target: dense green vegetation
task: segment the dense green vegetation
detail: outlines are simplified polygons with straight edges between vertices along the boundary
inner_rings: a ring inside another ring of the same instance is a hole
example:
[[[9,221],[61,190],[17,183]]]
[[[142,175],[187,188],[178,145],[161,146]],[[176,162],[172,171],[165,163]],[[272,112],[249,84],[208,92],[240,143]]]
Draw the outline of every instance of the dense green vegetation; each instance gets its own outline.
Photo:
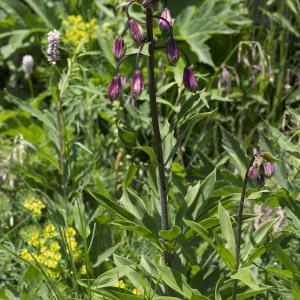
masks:
[[[126,6],[130,0],[0,0],[0,299],[95,299],[118,300],[151,299],[155,300],[246,299],[300,299],[300,41],[300,5],[298,0],[206,0],[132,1],[127,14],[141,24],[146,39],[129,33]],[[150,12],[159,17],[166,3],[174,20],[170,24],[160,30],[161,19],[153,18],[155,54],[151,54],[153,44],[149,38]],[[180,51],[180,58],[168,47],[167,54],[163,48],[172,38],[172,32]],[[122,47],[111,52],[115,39],[124,33],[126,57]],[[154,58],[156,104],[151,87],[151,58]],[[145,88],[138,81],[134,91],[130,87],[133,74],[139,81],[144,76]],[[107,89],[113,79],[122,92]],[[145,9],[141,4],[157,2],[152,8]],[[155,130],[156,117],[159,123],[158,134]],[[165,177],[166,189],[161,188]]]

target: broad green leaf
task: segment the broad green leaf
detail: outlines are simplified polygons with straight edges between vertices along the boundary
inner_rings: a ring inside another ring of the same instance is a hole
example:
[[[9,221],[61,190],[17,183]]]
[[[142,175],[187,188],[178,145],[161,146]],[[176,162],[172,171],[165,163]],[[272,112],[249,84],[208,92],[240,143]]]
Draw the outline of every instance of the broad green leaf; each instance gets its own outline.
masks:
[[[222,206],[221,202],[219,202],[218,211],[218,216],[220,223],[223,236],[225,238],[226,242],[226,249],[227,247],[235,258],[235,238],[232,225],[230,216],[227,210]]]
[[[236,273],[231,276],[232,279],[236,279],[241,281],[246,285],[252,289],[254,290],[258,290],[259,288],[259,287],[254,274],[253,273],[250,269],[251,268],[245,267],[247,268],[240,268]]]
[[[241,253],[242,260],[245,261],[248,257],[252,250],[256,248],[258,244],[262,242],[262,241],[276,222],[278,219],[279,218],[275,218],[267,221],[263,224],[252,234],[252,238],[247,241],[245,246],[242,250]],[[253,243],[254,241],[254,245]]]
[[[186,8],[177,16],[176,23],[181,25],[178,28],[181,38],[185,39],[191,48],[191,49],[198,57],[199,61],[210,65],[214,67],[214,63],[211,56],[209,47],[206,43],[213,34],[233,34],[235,31],[227,25],[236,24],[242,25],[249,24],[249,20],[245,19],[241,14],[237,14],[231,9],[231,5],[227,2],[224,4],[214,0],[207,0],[202,2],[199,7],[189,6]]]

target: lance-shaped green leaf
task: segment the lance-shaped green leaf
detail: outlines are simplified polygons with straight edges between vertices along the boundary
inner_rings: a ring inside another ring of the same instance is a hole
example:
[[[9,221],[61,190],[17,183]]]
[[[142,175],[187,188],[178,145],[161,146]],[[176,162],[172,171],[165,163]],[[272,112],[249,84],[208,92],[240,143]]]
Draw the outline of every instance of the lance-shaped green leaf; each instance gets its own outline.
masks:
[[[218,211],[218,216],[220,223],[222,234],[226,241],[226,249],[227,247],[235,258],[235,238],[232,225],[230,216],[227,210],[222,206],[221,202],[219,202]]]

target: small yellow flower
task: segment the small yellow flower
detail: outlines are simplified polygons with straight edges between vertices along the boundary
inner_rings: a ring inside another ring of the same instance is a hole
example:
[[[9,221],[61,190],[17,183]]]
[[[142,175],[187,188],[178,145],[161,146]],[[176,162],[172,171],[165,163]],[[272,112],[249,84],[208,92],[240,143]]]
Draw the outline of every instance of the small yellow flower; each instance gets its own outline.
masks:
[[[117,282],[115,286],[121,289],[126,289],[126,285],[122,279],[121,281]]]
[[[20,250],[20,254],[21,258],[22,258],[27,261],[32,261],[33,259],[27,248],[23,248]]]
[[[45,205],[39,200],[33,197],[32,197],[28,199],[24,202],[24,207],[28,210],[32,212],[32,213],[36,215],[40,215],[41,213],[43,208],[45,208]]]
[[[141,293],[138,289],[134,288],[136,289],[133,289],[132,294],[137,295],[137,296],[141,294]]]
[[[83,265],[82,266],[80,269],[80,274],[85,275],[87,272],[86,267],[87,266]]]
[[[76,235],[76,231],[73,227],[69,227],[68,230],[68,232],[69,236],[74,237]]]
[[[32,234],[27,242],[30,246],[37,247],[39,247],[40,243],[40,237],[38,232],[36,232]]]
[[[54,225],[53,224],[49,224],[44,228],[43,235],[45,239],[51,239],[55,237],[56,235],[56,229]]]
[[[60,248],[60,246],[58,242],[56,241],[55,241],[51,243],[50,246],[50,250],[54,252],[58,251]]]

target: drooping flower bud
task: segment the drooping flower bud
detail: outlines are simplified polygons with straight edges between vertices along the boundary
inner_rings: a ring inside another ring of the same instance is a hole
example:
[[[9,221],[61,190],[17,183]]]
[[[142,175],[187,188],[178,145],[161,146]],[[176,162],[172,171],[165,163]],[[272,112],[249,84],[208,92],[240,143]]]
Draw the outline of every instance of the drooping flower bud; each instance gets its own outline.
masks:
[[[265,176],[269,178],[270,177],[273,175],[275,169],[274,164],[268,161],[263,164],[264,172]]]
[[[30,55],[25,55],[22,60],[22,64],[24,72],[28,75],[32,74],[33,70],[34,62],[33,57]]]
[[[131,34],[131,35],[134,40],[135,41],[140,44],[141,43],[144,41],[144,32],[142,28],[142,27],[138,21],[132,19],[130,20],[129,21],[129,26]]]
[[[121,36],[119,36],[114,42],[112,49],[113,54],[116,59],[117,60],[121,59],[125,54],[126,50],[123,37]]]
[[[198,88],[198,82],[194,74],[191,66],[186,66],[184,70],[183,77],[183,82],[186,89],[192,92],[196,92]]]
[[[109,86],[108,91],[108,98],[112,101],[116,99],[120,94],[122,89],[122,84],[120,75],[116,75],[112,80]]]
[[[256,181],[259,175],[257,169],[255,167],[251,166],[249,169],[248,174],[248,176],[254,180],[255,181]]]
[[[143,6],[146,8],[150,8],[154,6],[154,5],[158,3],[159,0],[143,0],[141,1]]]
[[[59,31],[55,30],[54,31],[50,31],[48,34],[48,48],[47,52],[48,56],[48,61],[52,64],[56,64],[56,63],[60,58],[60,53],[58,48],[60,41],[60,37],[61,33]]]
[[[138,98],[141,94],[144,89],[144,79],[143,74],[140,70],[136,70],[134,73],[133,77],[131,81],[131,94],[133,97]]]
[[[172,20],[170,10],[168,8],[164,8],[164,9],[161,15],[161,18],[164,18],[159,20],[159,26],[162,32],[170,32],[170,27],[172,24]],[[168,24],[167,22],[163,20],[164,19],[168,21]]]
[[[175,64],[178,60],[180,55],[180,52],[177,46],[176,41],[172,38],[168,41],[167,48],[167,55],[170,61]]]

